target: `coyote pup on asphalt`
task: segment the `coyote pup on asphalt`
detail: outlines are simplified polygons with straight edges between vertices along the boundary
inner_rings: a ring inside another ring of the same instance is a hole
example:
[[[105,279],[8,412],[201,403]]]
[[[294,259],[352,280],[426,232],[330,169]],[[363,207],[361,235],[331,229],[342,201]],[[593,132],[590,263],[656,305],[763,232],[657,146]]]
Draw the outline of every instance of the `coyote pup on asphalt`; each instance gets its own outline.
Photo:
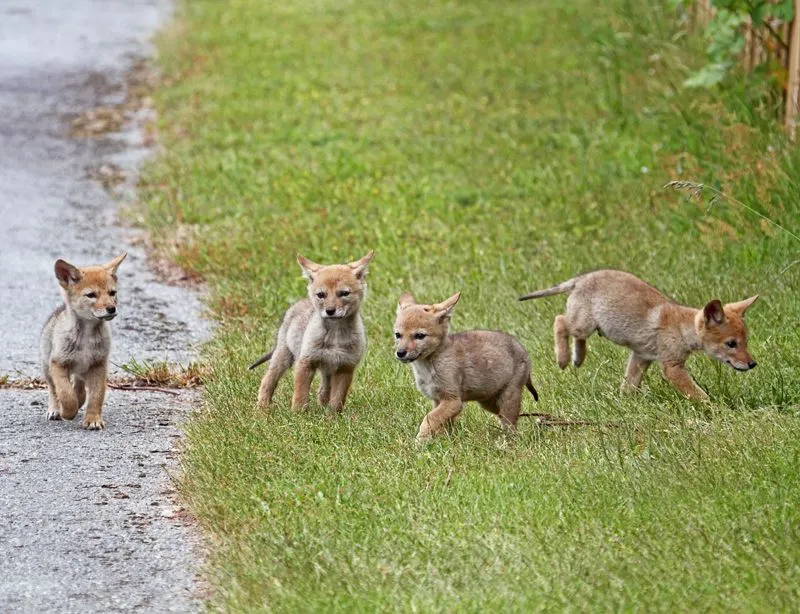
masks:
[[[451,315],[460,297],[458,293],[439,304],[429,305],[418,305],[412,295],[406,292],[399,299],[394,330],[397,360],[411,364],[417,389],[433,401],[433,409],[421,422],[417,436],[418,442],[439,433],[460,413],[464,402],[477,400],[485,410],[498,415],[503,429],[514,430],[520,413],[522,390],[525,386],[538,402],[538,394],[532,383],[530,373],[531,364],[527,351],[513,336],[497,331],[477,330],[448,334]]]
[[[620,390],[627,392],[638,388],[647,369],[653,361],[660,361],[666,379],[691,400],[705,400],[709,397],[694,381],[684,365],[690,354],[699,350],[739,371],[746,371],[755,367],[756,363],[748,352],[747,332],[743,317],[745,312],[757,299],[759,295],[737,302],[724,305],[715,298],[700,310],[680,305],[640,279],[626,272],[614,270],[599,270],[578,276],[553,287],[523,295],[520,301],[568,293],[566,315],[556,316],[554,323],[555,351],[558,366],[563,369],[569,361],[568,338],[573,336],[572,359],[575,368],[582,364],[586,355],[586,340],[595,332],[631,350],[625,377]]]
[[[64,304],[56,309],[47,320],[41,335],[41,360],[49,396],[47,418],[51,420],[72,420],[89,395],[83,427],[94,431],[105,427],[102,412],[106,387],[107,365],[111,344],[111,335],[107,322],[117,316],[117,270],[127,254],[123,253],[104,265],[78,268],[60,259],[55,262],[55,275],[61,287]]]
[[[297,302],[284,314],[274,348],[251,365],[250,370],[269,360],[270,365],[261,382],[258,398],[259,407],[266,409],[270,404],[279,379],[294,364],[294,391],[291,410],[296,411],[308,404],[309,389],[316,370],[321,371],[321,382],[318,394],[319,403],[338,412],[342,410],[352,382],[354,370],[362,358],[366,345],[366,338],[359,308],[366,294],[366,275],[368,265],[375,255],[372,251],[356,262],[342,265],[319,265],[298,254],[297,260],[308,282],[308,297]]]

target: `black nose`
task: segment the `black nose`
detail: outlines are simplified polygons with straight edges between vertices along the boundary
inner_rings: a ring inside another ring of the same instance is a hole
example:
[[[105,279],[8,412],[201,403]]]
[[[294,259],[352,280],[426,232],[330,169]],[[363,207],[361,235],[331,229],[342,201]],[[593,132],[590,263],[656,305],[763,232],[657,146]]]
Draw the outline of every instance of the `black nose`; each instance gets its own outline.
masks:
[[[331,316],[335,314],[336,311],[335,308],[328,308],[325,310],[327,315]]]
[[[107,306],[106,309],[107,313],[112,314],[116,313],[116,307],[114,306]]]
[[[755,361],[750,361],[748,364],[749,369],[752,369],[756,367],[757,366],[757,362]]]
[[[397,350],[396,352],[396,356],[399,358],[403,358],[407,355],[407,351],[405,350]]]

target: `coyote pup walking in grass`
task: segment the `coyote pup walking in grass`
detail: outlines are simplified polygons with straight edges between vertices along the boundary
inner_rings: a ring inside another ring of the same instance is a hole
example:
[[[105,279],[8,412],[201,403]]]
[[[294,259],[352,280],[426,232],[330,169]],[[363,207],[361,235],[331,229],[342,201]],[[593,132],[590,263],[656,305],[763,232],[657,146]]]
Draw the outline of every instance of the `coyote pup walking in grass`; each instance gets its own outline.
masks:
[[[294,391],[291,410],[297,411],[308,403],[310,385],[317,370],[321,371],[321,382],[318,394],[319,403],[338,412],[342,410],[351,385],[354,371],[365,351],[366,338],[359,310],[366,293],[366,275],[368,265],[375,255],[371,250],[367,255],[355,262],[343,265],[319,265],[299,255],[297,259],[308,282],[308,297],[297,302],[284,315],[274,348],[258,359],[250,369],[270,360],[270,365],[261,382],[258,398],[259,407],[266,409],[270,404],[279,379],[294,363]]]
[[[49,399],[47,416],[49,420],[73,419],[89,395],[83,427],[94,431],[105,427],[102,414],[107,378],[107,365],[111,343],[111,336],[107,322],[117,316],[117,269],[127,254],[123,253],[115,259],[101,266],[78,268],[60,259],[55,262],[55,274],[61,287],[64,304],[55,310],[46,322],[41,337],[41,357],[44,376],[48,386]]]
[[[522,388],[526,387],[537,401],[538,395],[531,381],[529,356],[523,346],[512,336],[498,331],[474,330],[450,335],[448,331],[452,312],[460,297],[459,293],[436,305],[418,305],[412,295],[406,292],[400,297],[394,329],[397,359],[405,363],[411,363],[417,388],[433,401],[433,409],[421,422],[417,436],[418,442],[439,433],[460,413],[464,402],[477,401],[488,411],[498,415],[503,429],[514,430],[520,413]]]
[[[699,350],[739,371],[746,371],[755,367],[756,363],[748,352],[747,331],[743,318],[745,311],[758,299],[757,295],[742,301],[724,305],[715,298],[700,310],[680,305],[640,279],[626,272],[614,270],[598,270],[571,279],[551,288],[538,291],[519,297],[521,301],[565,293],[569,294],[565,315],[556,316],[554,323],[555,352],[558,366],[563,369],[569,361],[568,338],[573,336],[572,359],[575,368],[582,364],[586,355],[586,341],[594,332],[632,350],[621,390],[625,392],[638,388],[647,369],[653,361],[660,361],[665,377],[683,394],[694,400],[705,400],[709,397],[694,381],[685,367],[685,362],[691,353]]]

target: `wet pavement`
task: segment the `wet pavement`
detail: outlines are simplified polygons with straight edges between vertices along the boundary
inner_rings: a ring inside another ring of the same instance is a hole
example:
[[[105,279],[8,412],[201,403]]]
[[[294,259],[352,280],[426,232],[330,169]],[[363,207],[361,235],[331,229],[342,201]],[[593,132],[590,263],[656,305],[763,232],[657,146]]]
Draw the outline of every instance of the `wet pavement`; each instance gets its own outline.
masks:
[[[149,358],[188,362],[209,331],[199,298],[187,290],[159,283],[149,268],[144,250],[135,243],[136,231],[121,229],[117,223],[119,206],[90,175],[102,164],[115,164],[130,173],[150,153],[135,122],[119,134],[76,138],[69,135],[72,118],[92,108],[120,103],[125,99],[124,74],[149,49],[148,40],[170,16],[171,6],[166,0],[5,0],[0,3],[0,256],[4,272],[0,290],[0,376],[39,377],[38,344],[42,325],[60,300],[52,265],[59,256],[79,266],[104,262],[124,250],[130,254],[119,270],[120,316],[112,322],[112,364]],[[197,610],[196,564],[200,546],[195,532],[177,508],[168,473],[176,467],[173,445],[179,437],[178,425],[198,399],[188,392],[176,397],[159,393],[109,391],[104,414],[108,429],[100,432],[82,431],[79,417],[73,422],[46,422],[46,392],[0,390],[0,582],[0,612],[184,612]]]

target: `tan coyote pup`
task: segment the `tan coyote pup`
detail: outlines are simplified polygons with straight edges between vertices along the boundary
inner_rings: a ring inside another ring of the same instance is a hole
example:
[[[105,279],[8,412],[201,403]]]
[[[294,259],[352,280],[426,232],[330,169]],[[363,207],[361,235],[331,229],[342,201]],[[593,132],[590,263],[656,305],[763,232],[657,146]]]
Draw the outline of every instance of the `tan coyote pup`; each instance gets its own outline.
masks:
[[[503,429],[513,430],[520,414],[522,390],[525,386],[537,401],[538,395],[531,381],[529,356],[523,346],[512,336],[498,331],[478,330],[449,334],[448,329],[452,312],[460,297],[459,293],[436,305],[418,305],[412,295],[406,292],[400,297],[394,329],[397,360],[411,364],[417,389],[433,401],[433,409],[421,422],[417,436],[420,441],[439,433],[460,413],[464,402],[477,400],[485,410],[498,415]]]
[[[551,288],[537,291],[520,297],[521,301],[565,293],[569,294],[565,315],[556,316],[554,323],[555,351],[558,366],[563,369],[569,362],[568,338],[573,336],[572,361],[576,368],[582,364],[586,355],[586,340],[595,332],[631,350],[626,373],[622,386],[623,392],[638,388],[645,372],[654,360],[661,363],[665,377],[688,398],[705,401],[709,396],[694,382],[684,363],[692,352],[701,351],[739,371],[746,371],[755,367],[756,363],[748,352],[747,331],[743,318],[745,311],[758,299],[757,295],[742,301],[724,305],[716,298],[699,310],[676,303],[645,282],[626,272],[614,270],[600,270],[578,276]]]
[[[368,265],[375,255],[371,250],[366,256],[353,263],[341,265],[318,265],[299,254],[297,259],[308,282],[308,297],[297,302],[284,314],[274,348],[251,365],[250,370],[269,360],[270,365],[261,382],[258,398],[259,407],[266,409],[270,403],[279,380],[286,370],[294,364],[294,391],[291,408],[298,411],[308,403],[310,385],[317,370],[321,371],[321,382],[318,394],[319,403],[338,412],[342,410],[351,385],[354,371],[365,351],[366,338],[359,310],[366,293],[366,275]]]
[[[127,254],[123,253],[104,265],[78,268],[60,259],[55,262],[55,275],[61,287],[64,304],[56,309],[47,320],[41,335],[41,356],[43,373],[48,386],[49,399],[47,417],[51,420],[65,419],[72,420],[88,396],[88,402],[83,427],[94,431],[105,427],[102,414],[107,378],[107,366],[111,343],[111,335],[107,322],[117,316],[117,269]]]

